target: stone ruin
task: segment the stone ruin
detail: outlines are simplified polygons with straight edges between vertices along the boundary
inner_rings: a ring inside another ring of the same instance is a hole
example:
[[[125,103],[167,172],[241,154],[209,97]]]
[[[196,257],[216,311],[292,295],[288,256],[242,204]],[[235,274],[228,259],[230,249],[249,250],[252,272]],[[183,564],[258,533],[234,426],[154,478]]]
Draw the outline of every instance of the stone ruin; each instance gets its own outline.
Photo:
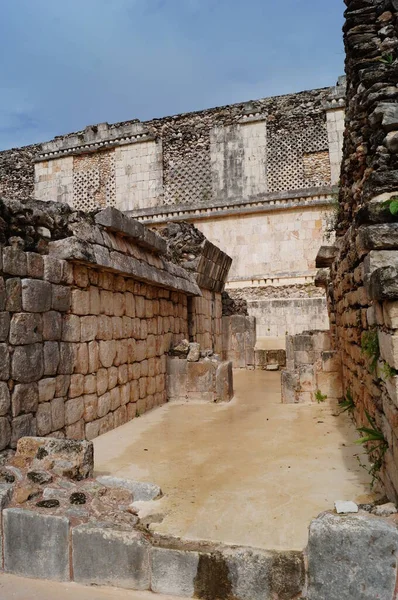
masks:
[[[187,270],[172,258],[165,239],[111,207],[91,214],[73,211],[67,205],[32,201],[2,200],[0,204],[1,266],[0,291],[0,449],[15,448],[19,438],[31,435],[90,440],[167,401],[171,364],[168,353],[183,340],[187,339],[212,358],[210,362],[218,374],[205,379],[200,388],[211,401],[230,400],[232,396],[232,370],[223,362],[222,333],[222,292],[231,262],[230,258],[205,239],[198,249],[196,269]],[[201,359],[192,369],[201,369],[205,359]]]

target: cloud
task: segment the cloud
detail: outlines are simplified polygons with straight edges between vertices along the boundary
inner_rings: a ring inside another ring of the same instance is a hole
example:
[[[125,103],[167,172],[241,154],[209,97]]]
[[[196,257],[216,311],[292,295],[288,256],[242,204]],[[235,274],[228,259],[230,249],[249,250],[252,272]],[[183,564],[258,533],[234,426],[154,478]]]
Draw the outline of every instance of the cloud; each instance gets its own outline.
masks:
[[[240,0],[72,0],[65,3],[52,0],[14,0],[3,5],[0,26],[0,51],[3,57],[0,97],[0,148],[43,141],[55,135],[81,129],[86,125],[104,121],[112,122],[135,118],[146,119],[302,89],[333,84],[343,68],[341,33],[343,0],[286,0],[286,4],[268,0],[248,0],[243,7]],[[325,22],[330,26],[325,37]]]

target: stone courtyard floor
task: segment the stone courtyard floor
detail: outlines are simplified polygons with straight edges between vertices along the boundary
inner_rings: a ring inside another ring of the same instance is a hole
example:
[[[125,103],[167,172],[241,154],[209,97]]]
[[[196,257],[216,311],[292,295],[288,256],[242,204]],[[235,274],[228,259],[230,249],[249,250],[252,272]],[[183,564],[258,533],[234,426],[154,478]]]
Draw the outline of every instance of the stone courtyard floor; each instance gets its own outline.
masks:
[[[107,474],[155,483],[161,486],[165,497],[146,505],[152,531],[192,540],[205,540],[270,549],[302,549],[306,546],[308,525],[320,512],[333,508],[334,500],[352,500],[362,504],[371,500],[369,477],[356,458],[362,449],[353,443],[358,435],[347,414],[336,415],[337,407],[328,403],[309,405],[281,405],[280,400],[280,374],[261,371],[234,371],[235,398],[230,404],[168,404],[94,440],[96,474]]]

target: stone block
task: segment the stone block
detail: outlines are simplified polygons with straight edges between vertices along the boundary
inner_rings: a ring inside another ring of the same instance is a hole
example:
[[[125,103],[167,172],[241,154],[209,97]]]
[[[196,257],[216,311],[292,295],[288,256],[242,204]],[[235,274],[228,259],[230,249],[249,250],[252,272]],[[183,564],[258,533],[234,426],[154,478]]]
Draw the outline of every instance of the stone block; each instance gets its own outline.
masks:
[[[54,311],[50,311],[43,314],[43,339],[51,341],[57,341],[61,339],[62,329],[62,318],[60,313]]]
[[[54,398],[51,402],[51,413],[52,431],[56,431],[63,428],[65,424],[65,405],[64,407],[65,402],[63,398]]]
[[[59,347],[57,342],[53,341],[46,341],[43,346],[44,366],[44,375],[56,375],[59,364],[60,358]]]
[[[102,366],[108,368],[112,366],[116,356],[116,343],[113,339],[109,341],[99,341],[99,358]]]
[[[154,547],[151,551],[151,588],[154,593],[167,594],[189,598],[195,597],[195,582],[198,570],[199,560],[199,552],[176,550]]]
[[[43,345],[39,343],[35,344],[29,344],[22,346],[16,346],[12,358],[12,364],[11,368],[12,374],[12,378],[18,382],[27,383],[40,380],[42,378],[44,371]]]
[[[38,383],[32,383],[28,384],[15,384],[12,394],[12,416],[15,417],[21,414],[35,413],[38,406],[39,400]]]
[[[69,314],[63,317],[62,322],[62,340],[68,342],[80,342],[81,336],[81,332],[80,319],[77,315]]]
[[[134,481],[133,480],[120,478],[109,476],[100,476],[96,478],[98,482],[108,487],[126,489],[132,493],[134,501],[147,501],[154,500],[163,495],[160,487],[154,484],[150,483]]]
[[[94,341],[96,339],[98,328],[98,320],[96,316],[85,316],[81,318],[81,341],[84,342]]]
[[[80,420],[83,416],[84,412],[84,402],[83,397],[74,398],[69,400],[65,402],[65,425],[71,425],[75,423]]]
[[[12,448],[15,448],[19,439],[28,436],[36,436],[36,419],[30,414],[25,415],[21,415],[12,419],[11,426],[11,440],[10,444]]]
[[[28,577],[64,581],[68,581],[70,577],[69,566],[69,522],[68,518],[37,513],[16,508],[3,510],[4,569],[6,572]]]
[[[6,299],[5,310],[12,312],[18,312],[22,311],[22,286],[21,279],[17,278],[11,278],[6,280]]]
[[[282,403],[290,404],[298,402],[297,393],[299,386],[299,377],[298,373],[289,371],[282,371],[281,377],[282,389]]]
[[[41,315],[34,313],[14,313],[11,320],[10,329],[10,343],[16,345],[31,344],[42,341],[42,320]]]
[[[169,401],[181,399],[185,399],[187,396],[187,361],[184,359],[175,358],[171,357],[167,357],[167,397]]]
[[[59,346],[60,350],[60,359],[58,369],[58,373],[64,375],[73,373],[76,355],[76,350],[74,344],[65,342],[61,342]]]
[[[25,312],[48,312],[51,308],[51,284],[46,281],[30,279],[22,279],[22,307]]]
[[[217,364],[210,360],[204,360],[197,363],[187,363],[187,386],[188,392],[204,393],[209,392],[214,390],[214,382],[215,372],[217,368]]]
[[[27,276],[36,279],[41,279],[44,274],[44,267],[43,256],[36,253],[30,252],[26,253],[27,261]]]
[[[10,357],[9,348],[6,343],[0,343],[0,380],[8,380],[10,375]]]
[[[51,256],[43,256],[44,266],[44,279],[49,282],[56,284],[60,283],[62,279],[63,275],[63,261],[60,260]]]
[[[8,417],[0,417],[0,450],[2,450],[6,448],[10,443],[11,439],[11,428]]]
[[[322,370],[325,372],[339,372],[341,368],[341,360],[339,355],[337,351],[326,351],[322,353]]]
[[[343,397],[343,391],[342,378],[340,372],[318,372],[316,376],[317,380],[317,390],[320,390],[322,394],[327,396],[327,398],[340,399]]]
[[[18,276],[22,277],[26,275],[27,271],[27,260],[26,253],[20,249],[12,246],[7,246],[3,248],[3,271],[9,275]]]
[[[38,382],[39,402],[47,402],[53,399],[55,395],[56,387],[56,378],[47,378],[43,379]]]
[[[378,331],[378,337],[381,357],[392,367],[395,369],[398,369],[398,335],[393,335],[389,333],[382,331]]]
[[[146,590],[150,588],[150,570],[149,557],[150,545],[141,534],[133,531],[126,531],[101,525],[90,524],[77,527],[72,530],[72,554],[74,577],[75,581],[86,584],[107,585],[129,589]]]
[[[69,287],[60,285],[52,285],[52,293],[51,306],[53,310],[62,312],[66,312],[70,309],[71,301],[71,291]]]
[[[216,402],[228,402],[232,399],[234,394],[233,385],[233,378],[232,361],[227,361],[222,363],[217,367],[216,374],[215,382],[215,386]]]
[[[52,420],[51,405],[49,401],[45,403],[39,404],[36,414],[36,421],[37,435],[42,436],[48,435],[52,429]]]
[[[398,552],[398,531],[395,524],[379,518],[364,514],[345,516],[324,513],[311,523],[309,532],[308,557],[308,574],[309,578],[308,595],[309,600],[340,600],[344,598],[355,600],[394,599],[397,574],[397,562],[394,558]]]
[[[93,443],[85,441],[78,441],[63,439],[32,437],[25,437],[18,442],[16,455],[28,465],[33,463],[35,467],[41,470],[45,470],[50,468],[59,475],[79,480],[83,478],[91,477],[94,469],[94,464]]]
[[[8,312],[0,312],[0,342],[5,341],[8,339],[10,324],[10,313]]]
[[[0,416],[4,416],[8,414],[11,404],[10,396],[10,392],[7,383],[3,382],[0,382]]]

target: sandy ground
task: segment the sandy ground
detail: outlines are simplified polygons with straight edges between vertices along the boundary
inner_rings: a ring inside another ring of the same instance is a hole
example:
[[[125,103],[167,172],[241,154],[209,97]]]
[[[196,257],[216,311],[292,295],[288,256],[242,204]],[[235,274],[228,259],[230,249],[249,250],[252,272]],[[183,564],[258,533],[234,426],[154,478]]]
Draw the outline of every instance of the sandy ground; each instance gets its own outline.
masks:
[[[110,474],[155,483],[161,486],[165,496],[147,506],[152,530],[193,540],[208,540],[273,549],[301,549],[306,546],[308,525],[320,512],[333,508],[334,500],[352,500],[365,503],[371,499],[368,474],[359,465],[356,457],[362,450],[353,442],[358,436],[347,414],[336,416],[337,406],[327,403],[308,405],[281,405],[280,400],[280,374],[261,371],[242,371],[235,371],[235,398],[230,404],[168,404],[94,440],[95,450],[95,463],[97,474]]]
[[[135,592],[113,588],[93,587],[82,586],[72,583],[61,583],[28,579],[6,574],[0,574],[0,599],[3,600],[178,600],[174,597],[161,595],[148,592]]]

